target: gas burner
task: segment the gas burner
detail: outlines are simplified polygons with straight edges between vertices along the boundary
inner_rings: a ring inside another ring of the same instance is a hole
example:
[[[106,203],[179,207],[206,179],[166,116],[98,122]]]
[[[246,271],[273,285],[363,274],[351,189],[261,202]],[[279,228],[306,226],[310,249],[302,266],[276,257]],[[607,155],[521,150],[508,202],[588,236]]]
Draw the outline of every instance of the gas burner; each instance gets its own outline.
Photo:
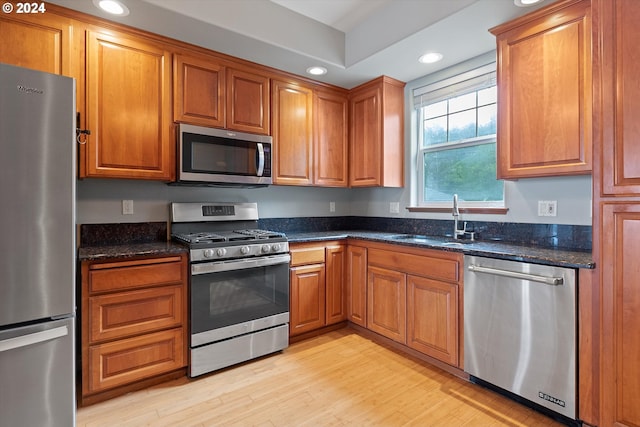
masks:
[[[267,230],[257,229],[245,229],[243,230],[234,230],[234,232],[242,235],[246,235],[252,237],[250,238],[259,239],[280,238],[286,236],[282,233]]]
[[[179,234],[174,234],[173,237],[178,240],[189,244],[204,243],[208,243],[223,242],[227,240],[224,236],[215,233],[207,232],[197,232],[199,233]]]

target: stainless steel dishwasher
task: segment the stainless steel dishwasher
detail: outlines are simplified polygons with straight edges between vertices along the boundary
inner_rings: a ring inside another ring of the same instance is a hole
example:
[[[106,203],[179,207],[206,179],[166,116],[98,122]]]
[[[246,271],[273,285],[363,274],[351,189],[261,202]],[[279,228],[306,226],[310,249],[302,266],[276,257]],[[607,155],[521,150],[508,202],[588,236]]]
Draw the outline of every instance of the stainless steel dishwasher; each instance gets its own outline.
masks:
[[[486,385],[493,385],[566,417],[575,420],[577,415],[577,348],[577,308],[576,269],[540,265],[473,256],[465,256],[464,295],[464,370],[472,376],[470,380]]]

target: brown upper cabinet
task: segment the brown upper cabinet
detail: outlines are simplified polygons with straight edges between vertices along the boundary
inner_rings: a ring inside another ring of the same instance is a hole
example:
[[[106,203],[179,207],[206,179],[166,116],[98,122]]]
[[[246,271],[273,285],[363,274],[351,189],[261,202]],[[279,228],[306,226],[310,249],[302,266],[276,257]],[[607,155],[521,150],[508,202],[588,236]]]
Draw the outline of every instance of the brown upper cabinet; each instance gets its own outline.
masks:
[[[73,40],[73,25],[70,19],[67,19],[50,14],[25,15],[9,14],[0,14],[0,31],[2,42],[0,46],[0,62],[41,71],[73,77],[77,77],[71,72],[71,60],[74,49]]]
[[[94,177],[151,179],[169,181],[175,174],[174,150],[175,140],[171,132],[171,54],[166,47],[153,41],[112,31],[108,34],[97,31],[88,31],[86,36],[87,44],[86,76],[87,126],[91,133],[86,142],[85,164],[81,168],[81,176]]]
[[[331,187],[347,187],[347,100],[346,91],[320,89],[291,80],[286,81],[274,80],[272,84],[272,121],[274,164],[274,183],[284,185],[311,185]]]
[[[327,187],[346,187],[348,182],[348,101],[346,93],[335,90],[315,90],[314,95],[314,147],[313,168],[315,185]]]
[[[232,68],[217,57],[182,53],[174,55],[174,121],[261,134],[270,134],[270,92],[268,76]]]
[[[0,61],[29,68],[61,74],[76,78],[77,90],[78,127],[92,132],[78,147],[78,177],[120,178],[171,181],[175,178],[175,122],[180,122],[274,136],[274,184],[334,187],[363,186],[403,187],[404,157],[403,128],[404,118],[403,83],[384,76],[350,90],[326,85],[140,30],[125,27],[49,3],[45,15],[0,15],[0,31],[4,42],[0,46]]]
[[[0,61],[37,70],[69,76],[76,79],[77,103],[80,120],[77,126],[92,131],[84,143],[79,145],[79,177],[129,178],[171,180],[174,173],[174,151],[171,133],[171,97],[170,91],[171,73],[170,52],[162,44],[131,33],[120,32],[71,19],[69,15],[82,19],[84,15],[53,5],[47,5],[47,13],[35,15],[0,15],[0,30],[3,42],[0,47]],[[96,21],[92,17],[86,21]]]
[[[226,68],[226,99],[227,129],[270,135],[270,89],[269,84],[270,80],[267,76],[233,68]]]
[[[226,124],[225,115],[226,108],[225,97],[225,67],[211,58],[175,54],[174,59],[174,113],[174,121],[206,126],[223,128]]]
[[[273,144],[273,176],[274,184],[293,185],[313,185],[312,167],[313,151],[313,117],[312,113],[313,97],[313,89],[294,83],[275,80],[272,82]]]
[[[350,93],[350,170],[349,185],[355,187],[375,186],[392,187],[403,187],[404,183],[404,83],[385,76],[383,76],[352,89]]]
[[[503,179],[581,174],[589,174],[592,169],[592,143],[591,120],[592,100],[591,65],[591,9],[589,0],[563,0],[490,30],[497,38],[498,110],[497,152],[498,160],[498,178]]]

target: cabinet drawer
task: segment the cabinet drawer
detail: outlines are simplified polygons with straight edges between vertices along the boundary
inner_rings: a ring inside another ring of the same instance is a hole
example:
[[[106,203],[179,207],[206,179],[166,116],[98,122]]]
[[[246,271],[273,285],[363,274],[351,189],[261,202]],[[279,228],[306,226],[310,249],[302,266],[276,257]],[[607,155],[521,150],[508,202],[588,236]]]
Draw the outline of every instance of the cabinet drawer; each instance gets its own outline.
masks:
[[[425,277],[452,282],[457,282],[461,279],[459,272],[461,264],[461,259],[462,255],[443,252],[437,255],[431,256],[388,251],[375,249],[370,249],[368,253],[368,264],[374,265]]]
[[[125,290],[151,286],[177,284],[183,282],[183,266],[179,257],[171,257],[167,258],[133,261],[135,262],[123,262],[94,264],[90,266],[89,277],[89,292],[94,293],[118,290]]]
[[[163,287],[95,296],[89,298],[89,340],[92,344],[97,341],[116,338],[121,338],[137,334],[178,326],[182,323],[183,311],[183,291],[182,286]]]
[[[88,351],[90,371],[85,373],[88,377],[83,390],[85,394],[92,393],[131,383],[139,380],[175,370],[185,366],[183,328],[169,330],[89,347]]]
[[[313,247],[311,248],[307,248],[291,249],[291,266],[296,266],[310,264],[325,263],[325,247]]]

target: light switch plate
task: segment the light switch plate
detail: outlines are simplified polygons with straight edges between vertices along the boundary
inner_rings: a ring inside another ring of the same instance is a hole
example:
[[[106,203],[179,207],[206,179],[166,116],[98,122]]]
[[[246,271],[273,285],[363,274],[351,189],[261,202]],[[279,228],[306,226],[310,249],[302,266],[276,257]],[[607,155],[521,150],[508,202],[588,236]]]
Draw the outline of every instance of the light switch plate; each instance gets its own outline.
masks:
[[[329,212],[335,212],[335,202],[331,201],[329,204]]]
[[[390,213],[399,213],[399,202],[390,202]]]

